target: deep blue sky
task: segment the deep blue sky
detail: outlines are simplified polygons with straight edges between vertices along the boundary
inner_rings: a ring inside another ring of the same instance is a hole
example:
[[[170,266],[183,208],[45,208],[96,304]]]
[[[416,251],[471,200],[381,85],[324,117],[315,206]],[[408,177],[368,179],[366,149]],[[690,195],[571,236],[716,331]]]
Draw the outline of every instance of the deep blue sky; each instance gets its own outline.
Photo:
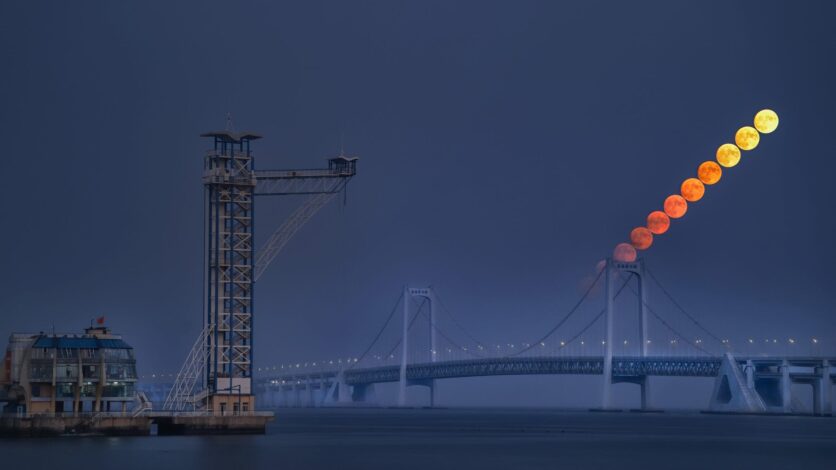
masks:
[[[836,126],[836,32],[833,2],[533,2],[265,2],[5,2],[0,7],[0,117],[4,181],[0,189],[1,246],[6,247],[0,274],[0,332],[49,330],[76,331],[101,314],[137,348],[143,371],[176,369],[201,325],[202,155],[210,143],[197,134],[222,126],[229,111],[238,127],[266,135],[256,146],[258,168],[312,167],[339,152],[342,134],[346,151],[362,158],[345,205],[331,204],[306,226],[257,285],[257,360],[268,363],[360,353],[405,283],[432,283],[464,324],[488,342],[531,341],[577,299],[582,277],[670,194],[762,107],[776,109],[782,124],[735,168],[645,253],[648,264],[688,309],[726,337],[819,338],[836,343],[836,300],[833,130]],[[280,223],[291,201],[268,201],[259,205],[258,237],[262,240]]]

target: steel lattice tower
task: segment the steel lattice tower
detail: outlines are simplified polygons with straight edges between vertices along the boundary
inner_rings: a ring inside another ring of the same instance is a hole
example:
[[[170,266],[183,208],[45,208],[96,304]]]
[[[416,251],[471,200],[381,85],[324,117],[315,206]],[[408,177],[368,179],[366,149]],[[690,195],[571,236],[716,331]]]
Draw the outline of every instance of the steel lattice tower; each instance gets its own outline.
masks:
[[[206,339],[206,390],[211,397],[222,392],[246,398],[235,402],[231,408],[251,409],[251,380],[252,376],[254,259],[253,228],[255,177],[250,142],[261,137],[255,134],[236,134],[228,132],[213,132],[201,135],[214,138],[214,148],[206,154],[204,162],[205,225],[206,269],[205,273],[206,291],[206,323],[209,333]],[[209,407],[213,409],[226,408],[227,403],[210,403]]]
[[[226,130],[205,133],[200,136],[213,138],[214,144],[204,157],[204,286],[204,327],[181,368],[164,404],[163,409],[177,411],[198,409],[219,413],[252,411],[256,408],[252,386],[253,370],[253,338],[254,286],[256,281],[300,228],[320,209],[341,192],[356,173],[357,158],[342,155],[329,159],[327,168],[312,169],[255,171],[250,143],[262,136],[252,133],[237,133]],[[299,196],[307,198],[272,234],[256,253],[254,239],[254,196]]]

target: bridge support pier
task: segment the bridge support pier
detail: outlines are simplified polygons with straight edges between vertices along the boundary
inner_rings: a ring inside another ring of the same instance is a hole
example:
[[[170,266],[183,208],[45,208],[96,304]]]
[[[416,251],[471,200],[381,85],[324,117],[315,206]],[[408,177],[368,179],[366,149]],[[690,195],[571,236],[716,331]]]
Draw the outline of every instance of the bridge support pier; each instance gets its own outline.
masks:
[[[821,367],[817,368],[816,372],[818,376],[813,385],[813,389],[814,401],[813,399],[814,414],[822,416],[832,415],[832,380],[830,376],[830,364],[828,360],[824,360]]]
[[[764,402],[755,387],[754,374],[754,366],[751,361],[747,361],[745,368],[745,376],[731,353],[725,353],[715,383],[714,390],[709,405],[710,411],[727,412],[761,413],[767,410]]]
[[[641,388],[640,395],[641,393],[640,405],[642,410],[646,411],[650,409],[650,378],[645,375],[639,384]]]
[[[615,377],[611,380],[613,384],[620,383],[629,383],[637,385],[640,387],[640,410],[645,411],[650,410],[650,397],[649,376],[633,376],[631,377]]]
[[[789,413],[792,411],[791,391],[792,382],[790,376],[790,366],[787,360],[784,359],[780,367],[781,373],[781,397],[782,401],[781,406],[783,413]]]
[[[344,372],[340,371],[337,377],[337,402],[341,404],[352,403],[352,392],[349,385],[346,384],[345,379]]]

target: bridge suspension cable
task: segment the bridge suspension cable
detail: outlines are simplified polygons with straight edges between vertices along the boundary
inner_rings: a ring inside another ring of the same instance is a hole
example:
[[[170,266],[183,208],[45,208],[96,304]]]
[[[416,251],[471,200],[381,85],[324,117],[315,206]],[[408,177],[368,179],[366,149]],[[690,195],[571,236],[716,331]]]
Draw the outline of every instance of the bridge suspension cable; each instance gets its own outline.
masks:
[[[349,369],[353,368],[357,364],[364,359],[374,346],[380,338],[387,327],[391,321],[398,307],[404,296],[403,292],[401,292],[389,314],[386,320],[375,336],[374,338],[368,346],[355,362],[349,367]]]
[[[710,337],[724,347],[728,347],[726,343],[712,332],[705,327],[693,316],[688,313],[673,297],[658,280],[651,270],[647,268],[644,268],[654,282],[679,311],[684,314],[687,318]]]
[[[484,358],[485,356],[472,352],[468,349],[463,347],[452,339],[440,329],[440,328],[433,324],[431,324],[432,328],[447,341],[451,345],[459,350],[463,351],[477,358]],[[423,316],[429,320],[428,314],[421,312],[422,316]],[[481,344],[479,344],[480,347],[485,347]]]
[[[606,312],[606,308],[604,308],[585,326],[576,334],[569,339],[565,343],[566,345],[570,344],[576,340],[594,325]],[[621,293],[628,284],[631,279],[634,275],[634,273],[629,273],[629,275],[616,292],[613,299],[617,299]]]
[[[606,308],[604,308],[588,323],[576,334],[564,343],[567,345],[572,343],[592,327],[606,312]],[[542,344],[544,340],[560,327],[559,326],[555,328],[549,334],[538,341],[519,351],[508,355],[505,357],[514,357],[534,348],[538,344]],[[622,292],[633,275],[631,272],[630,275],[616,292],[613,298],[615,299],[619,297]],[[593,283],[593,287],[600,277],[600,272],[598,277]]]
[[[427,303],[427,299],[423,299],[419,307],[413,315],[409,323],[407,328],[407,332],[409,332],[414,324],[419,315]],[[400,338],[384,357],[388,358],[393,355],[394,351],[402,344],[402,338]]]
[[[438,294],[433,288],[436,298],[441,308],[458,328],[472,341],[478,346],[484,347],[484,342],[480,341],[471,334],[469,332],[452,314]]]
[[[645,308],[664,326],[672,333],[679,338],[692,347],[708,355],[712,355],[713,354],[690,340],[685,336],[675,329],[654,310],[646,302],[642,302]],[[638,293],[631,285],[629,287],[632,293],[638,297],[639,297]],[[619,277],[622,277],[620,273],[618,273]]]
[[[562,319],[542,337],[528,346],[512,354],[507,355],[506,357],[510,357],[517,356],[531,349],[537,345],[543,342],[562,326],[578,309],[582,303],[586,300],[594,287],[601,278],[605,270],[601,269],[598,273],[597,277],[592,282],[578,301]]]

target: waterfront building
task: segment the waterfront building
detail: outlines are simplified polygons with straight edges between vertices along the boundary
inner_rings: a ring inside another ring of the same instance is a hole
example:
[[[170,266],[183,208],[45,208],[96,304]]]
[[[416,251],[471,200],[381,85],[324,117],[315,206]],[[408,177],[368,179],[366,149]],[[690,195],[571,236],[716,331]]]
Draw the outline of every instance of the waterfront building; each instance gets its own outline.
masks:
[[[39,333],[35,334],[15,333],[11,335],[0,370],[0,409],[3,413],[28,414],[53,413],[76,414],[86,412],[124,412],[129,410],[136,398],[135,386],[137,378],[133,348],[101,324],[85,329],[83,334],[72,335]]]

